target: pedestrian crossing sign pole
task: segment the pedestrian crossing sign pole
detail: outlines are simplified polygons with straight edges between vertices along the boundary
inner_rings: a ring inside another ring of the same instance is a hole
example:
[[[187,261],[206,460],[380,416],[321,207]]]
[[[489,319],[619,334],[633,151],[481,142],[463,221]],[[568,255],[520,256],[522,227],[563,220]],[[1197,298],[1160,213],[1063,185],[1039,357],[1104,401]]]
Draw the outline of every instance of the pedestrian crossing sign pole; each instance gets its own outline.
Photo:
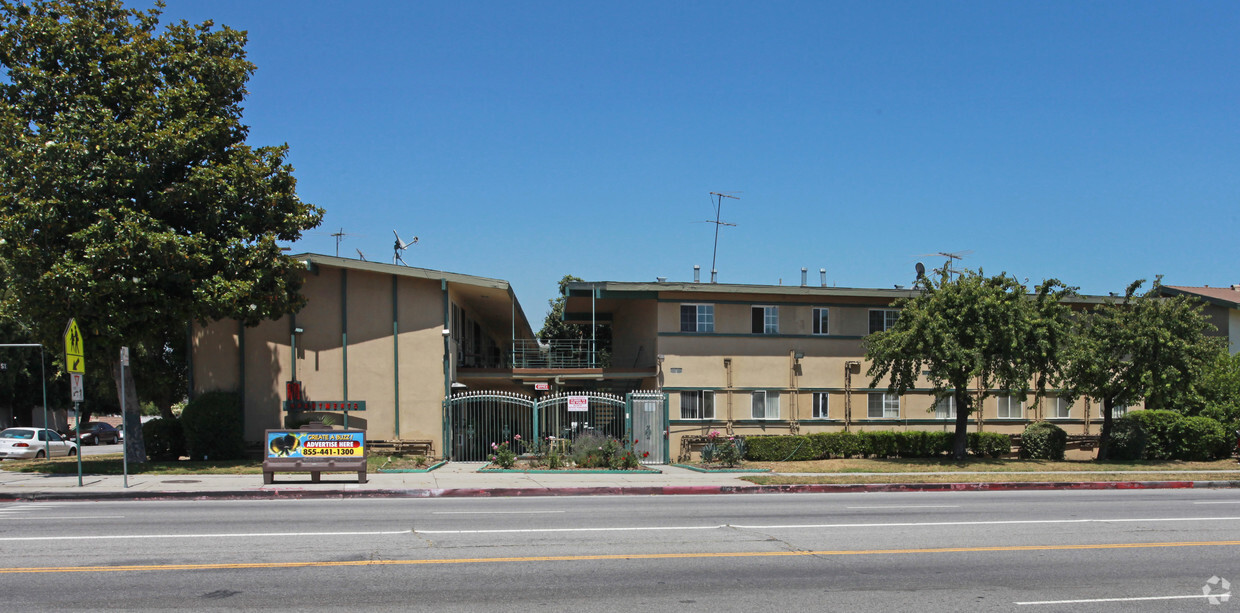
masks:
[[[84,399],[84,376],[85,370],[84,347],[84,340],[75,319],[71,318],[64,333],[66,370],[70,373],[72,389],[71,393],[74,406],[75,422],[75,435],[78,446],[77,458],[78,468],[78,484],[80,488],[83,484],[82,477],[81,443],[80,428],[81,424],[79,403]]]

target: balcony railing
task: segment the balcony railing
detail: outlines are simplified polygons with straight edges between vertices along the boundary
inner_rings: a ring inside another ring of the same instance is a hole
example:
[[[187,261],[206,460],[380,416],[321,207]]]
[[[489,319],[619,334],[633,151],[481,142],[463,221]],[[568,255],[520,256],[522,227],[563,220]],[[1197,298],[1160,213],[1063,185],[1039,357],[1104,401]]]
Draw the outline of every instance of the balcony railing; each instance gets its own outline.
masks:
[[[536,340],[519,340],[514,342],[511,357],[512,368],[541,368],[556,369],[599,368],[603,366],[595,341],[587,339],[579,340],[551,340],[540,343]]]

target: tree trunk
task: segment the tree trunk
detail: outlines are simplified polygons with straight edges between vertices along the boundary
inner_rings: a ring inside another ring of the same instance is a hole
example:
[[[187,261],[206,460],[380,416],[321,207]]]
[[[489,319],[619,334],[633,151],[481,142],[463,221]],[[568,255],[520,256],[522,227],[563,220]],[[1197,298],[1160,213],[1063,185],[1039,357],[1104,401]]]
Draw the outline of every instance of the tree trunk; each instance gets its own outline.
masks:
[[[1101,461],[1109,460],[1109,442],[1112,425],[1112,410],[1114,402],[1112,398],[1108,397],[1103,399],[1103,406],[1102,410],[1103,422],[1100,435],[1098,454],[1097,459]]]
[[[961,462],[967,458],[967,441],[968,420],[970,412],[969,394],[967,389],[963,386],[957,386],[954,393],[957,413],[955,427],[955,435],[953,449],[953,458]]]
[[[146,462],[146,455],[141,425],[141,414],[131,367],[121,367],[119,358],[112,363],[112,372],[116,387],[124,425],[124,452],[129,463],[141,463]],[[124,395],[121,395],[122,383],[122,375],[124,378],[123,383]]]

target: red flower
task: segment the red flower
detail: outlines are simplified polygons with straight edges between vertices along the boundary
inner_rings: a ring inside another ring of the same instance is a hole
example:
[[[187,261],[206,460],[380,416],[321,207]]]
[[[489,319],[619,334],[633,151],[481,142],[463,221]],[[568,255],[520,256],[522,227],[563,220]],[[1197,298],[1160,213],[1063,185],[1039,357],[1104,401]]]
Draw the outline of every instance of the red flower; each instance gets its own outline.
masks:
[[[643,456],[641,457],[645,458],[649,456],[649,452],[643,452]]]

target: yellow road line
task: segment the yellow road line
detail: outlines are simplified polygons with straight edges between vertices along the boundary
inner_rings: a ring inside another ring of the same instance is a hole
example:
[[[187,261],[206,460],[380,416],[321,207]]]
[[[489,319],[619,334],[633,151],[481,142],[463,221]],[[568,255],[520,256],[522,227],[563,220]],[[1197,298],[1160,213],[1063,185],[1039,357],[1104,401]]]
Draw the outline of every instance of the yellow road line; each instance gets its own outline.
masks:
[[[0,568],[0,574],[155,571],[307,568],[374,566],[466,564],[610,560],[644,560],[710,558],[783,557],[915,554],[986,552],[1052,551],[1191,547],[1240,546],[1240,541],[1201,541],[1197,542],[1169,542],[1068,545],[1042,545],[863,550],[845,550],[693,553],[538,556],[445,559],[283,562],[144,565]]]

